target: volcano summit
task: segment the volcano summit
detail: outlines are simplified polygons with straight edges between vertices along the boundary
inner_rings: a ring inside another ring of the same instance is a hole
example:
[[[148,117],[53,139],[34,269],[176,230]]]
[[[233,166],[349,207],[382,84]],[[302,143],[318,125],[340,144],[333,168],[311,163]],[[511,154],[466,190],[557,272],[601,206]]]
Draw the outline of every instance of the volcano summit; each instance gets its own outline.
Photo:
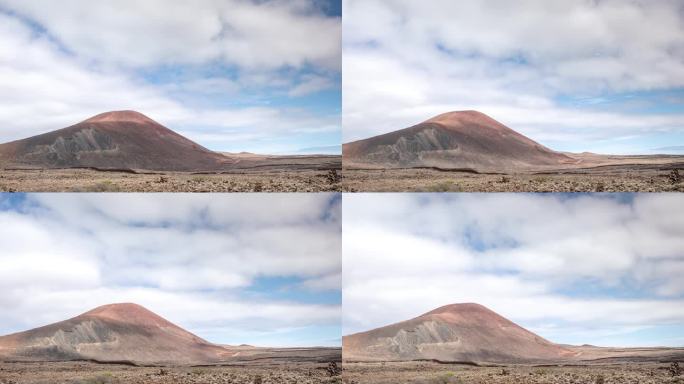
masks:
[[[43,168],[81,168],[114,169],[134,169],[164,171],[193,171],[217,169],[230,162],[229,158],[209,150],[165,127],[144,115],[134,111],[115,111],[101,114],[69,127],[21,140],[0,144],[0,158],[9,163],[24,166]]]
[[[481,305],[472,303],[445,305],[415,318],[364,332],[343,336],[343,360],[350,362],[397,361],[417,361],[432,360],[441,362],[487,364],[555,364],[571,362],[585,364],[593,362],[628,361],[675,361],[684,357],[684,348],[604,348],[589,346],[576,346],[555,344],[527,330]]]
[[[546,147],[480,112],[469,110],[443,113],[411,127],[349,143],[343,145],[344,190],[364,192],[448,191],[473,192],[519,192],[684,191],[684,185],[679,175],[684,167],[684,156],[660,154],[648,155],[605,155],[586,152],[580,153],[560,152]],[[534,176],[543,173],[543,178]]]
[[[459,362],[504,362],[509,363],[556,359],[574,355],[572,351],[552,343],[506,319],[492,311],[478,304],[467,303],[443,306],[413,319],[372,330],[343,337],[343,356],[345,360],[377,360],[381,361],[406,360],[433,360]]]
[[[0,169],[2,176],[0,191],[40,192],[83,191],[99,192],[112,191],[147,192],[235,192],[266,191],[279,192],[302,191],[339,191],[339,173],[342,156],[325,154],[287,155],[256,154],[247,152],[232,153],[212,151],[135,111],[112,111],[95,116],[69,127],[20,140],[0,144]]]
[[[485,114],[475,111],[460,111],[441,114],[415,126],[363,140],[357,141],[343,145],[343,160],[346,166],[396,168],[426,167],[471,169],[483,171],[507,171],[545,166],[557,166],[575,162],[569,156],[551,150],[503,125]]]
[[[0,337],[0,358],[5,360],[36,361],[90,360],[101,362],[131,362],[145,364],[183,364],[216,362],[229,355],[228,351],[220,346],[212,344],[177,326],[139,305],[126,303],[101,306],[71,319],[27,331]]]
[[[270,364],[276,362],[307,363],[326,363],[340,360],[340,349],[319,347],[280,348],[217,345],[209,342],[187,331],[139,305],[130,303],[121,303],[101,306],[68,320],[29,330],[0,337],[0,362],[44,362],[89,361],[100,363],[126,363],[138,365],[204,365],[227,364]]]

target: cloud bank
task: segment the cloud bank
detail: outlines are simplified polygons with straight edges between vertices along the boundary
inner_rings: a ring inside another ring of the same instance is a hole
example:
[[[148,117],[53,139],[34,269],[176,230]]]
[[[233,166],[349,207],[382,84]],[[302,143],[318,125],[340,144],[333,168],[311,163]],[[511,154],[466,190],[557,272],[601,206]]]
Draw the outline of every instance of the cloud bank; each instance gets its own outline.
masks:
[[[675,194],[641,195],[605,195],[465,194],[453,196],[391,194],[381,195],[346,195],[343,210],[343,333],[349,334],[412,318],[442,305],[463,302],[477,302],[555,342],[617,346],[682,345],[684,333],[684,286],[680,277],[684,269],[683,198]]]
[[[103,111],[129,109],[140,111],[214,150],[268,152],[293,152],[305,147],[339,144],[340,126],[340,103],[339,96],[341,44],[341,17],[331,11],[337,1],[282,0],[261,2],[241,0],[159,1],[102,1],[85,3],[73,0],[61,2],[1,0],[0,5],[0,91],[3,101],[0,111],[0,142],[18,139],[71,125]]]
[[[408,127],[445,111],[477,109],[544,144],[560,150],[618,153],[649,153],[650,149],[684,141],[684,110],[681,96],[684,88],[684,9],[679,1],[648,1],[578,0],[559,2],[528,0],[513,3],[497,0],[470,2],[434,1],[429,4],[407,1],[344,0],[343,47],[344,142]]]
[[[0,202],[1,251],[0,256],[0,306],[8,310],[0,312],[0,335],[29,329],[74,316],[100,305],[118,302],[136,302],[211,341],[222,343],[269,345],[339,345],[340,291],[340,198],[330,194],[277,196],[233,195],[209,196],[175,194],[153,196],[149,195],[48,195],[5,197]]]

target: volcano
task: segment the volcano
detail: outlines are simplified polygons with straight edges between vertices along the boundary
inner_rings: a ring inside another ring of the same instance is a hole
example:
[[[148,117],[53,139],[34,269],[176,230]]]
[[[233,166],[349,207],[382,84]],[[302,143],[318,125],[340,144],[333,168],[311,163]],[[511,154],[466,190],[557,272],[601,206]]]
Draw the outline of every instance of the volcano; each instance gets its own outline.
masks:
[[[0,337],[0,360],[39,361],[91,360],[101,362],[129,362],[137,364],[191,364],[216,362],[229,354],[228,350],[220,346],[212,344],[181,328],[139,305],[127,303],[101,306],[71,319],[27,331]]]
[[[463,169],[485,172],[507,172],[555,167],[574,163],[578,160],[565,154],[554,151],[524,136],[486,115],[476,111],[457,111],[442,114],[411,127],[343,145],[343,165],[348,168],[418,168]]]
[[[230,158],[211,151],[156,122],[143,114],[133,111],[114,111],[98,115],[66,128],[0,145],[0,160],[17,167],[50,168],[92,168],[104,170],[122,169],[164,171],[203,171],[219,169],[224,165],[231,162]]]
[[[574,356],[577,352],[553,343],[523,328],[481,305],[468,303],[443,306],[413,319],[364,332],[343,337],[343,358],[348,361],[389,361],[434,360],[449,362],[523,363],[541,361],[560,360]]]

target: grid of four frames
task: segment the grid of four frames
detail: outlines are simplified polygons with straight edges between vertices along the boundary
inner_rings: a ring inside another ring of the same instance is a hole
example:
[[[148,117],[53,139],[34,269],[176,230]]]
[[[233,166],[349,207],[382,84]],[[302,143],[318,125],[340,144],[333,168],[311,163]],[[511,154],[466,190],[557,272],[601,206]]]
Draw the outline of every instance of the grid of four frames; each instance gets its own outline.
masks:
[[[684,352],[684,126],[684,3],[678,0],[461,1],[437,0],[68,0],[0,0],[0,384],[344,383],[348,384],[681,383]]]

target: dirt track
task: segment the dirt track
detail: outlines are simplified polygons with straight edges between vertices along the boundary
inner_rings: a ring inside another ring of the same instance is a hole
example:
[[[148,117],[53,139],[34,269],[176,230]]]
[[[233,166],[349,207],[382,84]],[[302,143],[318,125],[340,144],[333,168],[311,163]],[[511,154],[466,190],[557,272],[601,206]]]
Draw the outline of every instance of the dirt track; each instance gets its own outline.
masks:
[[[0,384],[153,384],[198,384],[247,383],[251,384],[286,383],[316,384],[323,383],[341,383],[340,376],[331,376],[327,369],[327,364],[316,364],[312,363],[256,366],[194,367],[139,367],[111,364],[100,364],[80,362],[62,362],[60,363],[0,363]]]
[[[684,169],[677,170],[680,176],[679,181],[672,180],[672,170],[661,170],[654,168],[633,170],[615,167],[606,169],[580,172],[533,174],[482,174],[467,172],[455,172],[430,169],[364,170],[343,169],[342,190],[348,192],[666,192],[675,191],[684,192]]]
[[[344,363],[343,382],[347,384],[393,384],[397,383],[434,384],[538,384],[569,384],[573,383],[600,384],[624,384],[628,383],[641,384],[684,383],[684,376],[673,377],[668,370],[669,364],[650,363],[646,364],[629,364],[593,366],[571,366],[563,367],[557,366],[543,367],[521,366],[495,367],[481,367],[453,364],[441,364],[425,362],[408,362],[404,363]]]
[[[339,171],[321,170],[276,170],[221,174],[161,173],[139,174],[124,172],[99,171],[84,169],[30,170],[0,170],[0,192],[311,192],[340,191]]]

